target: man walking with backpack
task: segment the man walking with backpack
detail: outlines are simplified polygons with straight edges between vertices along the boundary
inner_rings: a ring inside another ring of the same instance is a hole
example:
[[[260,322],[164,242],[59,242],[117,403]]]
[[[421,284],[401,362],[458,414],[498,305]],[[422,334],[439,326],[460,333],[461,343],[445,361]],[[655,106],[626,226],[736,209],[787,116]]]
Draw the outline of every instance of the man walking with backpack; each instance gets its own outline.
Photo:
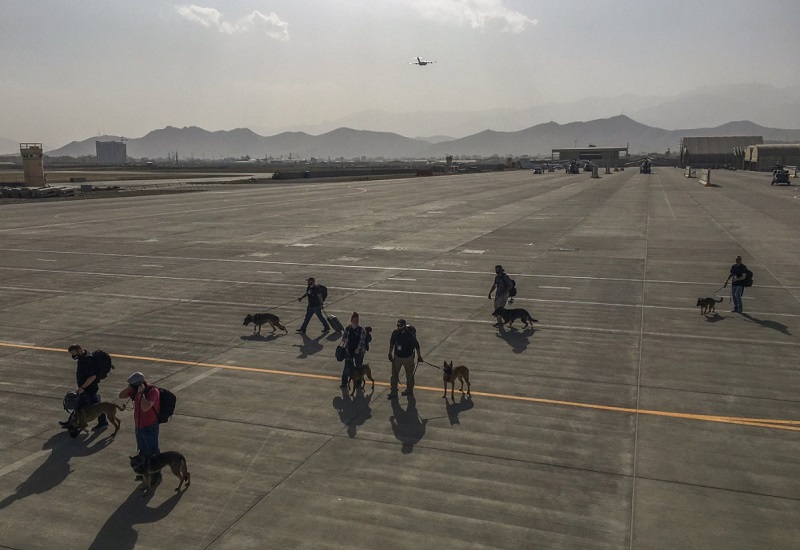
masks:
[[[309,321],[314,314],[319,318],[323,325],[323,332],[330,332],[330,327],[322,312],[323,303],[327,295],[327,289],[322,285],[316,285],[314,277],[307,278],[307,288],[305,293],[297,299],[300,301],[307,297],[308,301],[307,309],[304,321],[301,326],[297,331],[298,333],[305,334]]]
[[[752,285],[752,273],[742,262],[742,257],[738,255],[735,259],[735,264],[731,266],[730,273],[723,286],[727,287],[729,281],[733,281],[732,285],[731,295],[734,307],[731,312],[742,313],[743,309],[742,296],[745,287]],[[749,279],[750,285],[747,284]]]
[[[413,393],[416,364],[413,356],[416,350],[417,362],[423,361],[419,343],[416,337],[416,331],[409,327],[404,319],[398,319],[397,324],[397,329],[392,332],[390,339],[390,345],[388,357],[392,364],[392,370],[390,384],[390,392],[386,399],[397,399],[400,367],[404,367],[406,376],[406,390],[401,393],[405,396],[411,396]]]
[[[77,387],[76,392],[78,396],[75,407],[76,411],[101,402],[101,398],[99,394],[99,388],[100,372],[95,358],[78,344],[72,344],[68,349],[71,356],[77,363],[76,375]],[[98,424],[92,428],[93,432],[109,426],[105,413],[98,418]],[[67,428],[69,425],[69,421],[59,423],[63,428]]]
[[[492,286],[489,292],[488,297],[491,301],[492,297],[492,292],[496,290],[494,301],[494,312],[499,308],[505,308],[509,298],[509,294],[515,285],[513,281],[504,270],[502,266],[498,264],[494,267],[496,275]],[[497,322],[493,327],[498,327],[503,324],[502,317],[496,316]]]
[[[118,394],[121,399],[128,398],[132,400],[134,404],[135,435],[138,449],[140,454],[151,457],[160,453],[159,442],[159,424],[158,415],[160,408],[160,392],[158,388],[146,383],[144,375],[140,372],[134,372],[127,380],[127,387]]]

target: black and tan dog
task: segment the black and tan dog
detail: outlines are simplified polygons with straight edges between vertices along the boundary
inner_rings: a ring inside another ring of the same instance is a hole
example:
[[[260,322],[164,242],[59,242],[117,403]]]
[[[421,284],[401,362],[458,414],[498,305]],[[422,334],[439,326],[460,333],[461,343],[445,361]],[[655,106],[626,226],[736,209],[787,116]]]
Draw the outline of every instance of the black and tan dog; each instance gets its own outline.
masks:
[[[369,364],[362,364],[361,369],[351,368],[350,378],[348,382],[348,388],[352,383],[352,389],[349,396],[353,397],[354,396],[356,389],[365,387],[365,378],[371,380],[371,389],[374,389],[374,381]]]
[[[467,395],[471,395],[470,391],[469,370],[466,366],[461,366],[453,367],[453,361],[449,363],[445,362],[443,364],[443,371],[444,393],[443,398],[446,398],[446,392],[448,384],[451,384],[451,398],[454,398],[454,385],[457,378],[461,383],[460,391],[463,395],[464,391],[463,392],[464,381],[467,385]]]
[[[275,333],[277,328],[281,329],[288,334],[286,327],[280,323],[279,317],[270,313],[257,313],[252,315],[248,314],[243,321],[243,325],[246,326],[250,323],[254,323],[253,334],[261,334],[261,326],[264,324],[269,324],[272,328],[271,333]]]
[[[108,420],[115,428],[112,437],[116,435],[120,428],[122,422],[116,416],[117,411],[124,411],[123,407],[111,402],[100,402],[74,411],[67,422],[67,428],[71,437],[76,438],[80,432],[86,429],[89,423],[95,420],[105,413]]]
[[[152,485],[152,479],[153,475],[159,472],[165,467],[169,466],[172,472],[179,480],[179,484],[175,491],[179,492],[184,482],[185,482],[187,489],[190,484],[190,478],[185,457],[180,452],[172,451],[167,451],[151,457],[140,454],[130,457],[130,464],[135,473],[142,477],[143,495],[147,495]]]
[[[495,308],[495,310],[492,315],[495,317],[501,317],[503,324],[507,324],[511,327],[515,320],[520,320],[524,323],[524,327],[528,327],[529,322],[534,323],[538,322],[538,320],[533,318],[527,310],[521,308],[507,309],[503,307]]]
[[[723,301],[723,297],[718,300],[714,300],[713,298],[708,297],[706,298],[698,298],[696,306],[701,308],[700,314],[704,315],[708,313],[715,313],[715,304]]]

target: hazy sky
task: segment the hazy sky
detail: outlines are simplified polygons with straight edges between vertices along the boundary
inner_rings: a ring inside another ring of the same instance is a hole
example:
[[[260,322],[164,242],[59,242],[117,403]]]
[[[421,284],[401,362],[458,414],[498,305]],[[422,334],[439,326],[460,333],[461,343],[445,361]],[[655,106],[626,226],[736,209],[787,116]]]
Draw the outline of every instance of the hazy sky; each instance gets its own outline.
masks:
[[[155,0],[2,0],[0,14],[0,137],[26,141],[41,141],[52,147],[104,133],[137,138],[158,127],[196,125],[211,131],[243,127],[280,130],[296,125],[315,124],[367,109],[407,112],[423,110],[456,111],[525,106],[620,94],[671,95],[711,84],[758,82],[784,87],[800,85],[800,55],[797,48],[800,19],[800,0],[405,0],[245,0],[178,2]],[[407,64],[417,55],[438,63],[422,67]]]

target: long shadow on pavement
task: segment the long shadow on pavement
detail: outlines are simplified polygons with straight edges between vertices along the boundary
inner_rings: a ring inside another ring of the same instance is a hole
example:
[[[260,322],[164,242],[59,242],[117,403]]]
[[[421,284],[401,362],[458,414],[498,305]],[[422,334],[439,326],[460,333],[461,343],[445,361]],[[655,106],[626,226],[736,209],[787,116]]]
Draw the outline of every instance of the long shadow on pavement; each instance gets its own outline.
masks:
[[[347,426],[347,433],[352,439],[356,436],[358,427],[362,425],[372,417],[370,404],[374,393],[373,389],[368,395],[361,389],[357,389],[353,398],[350,397],[349,392],[347,388],[341,388],[342,395],[334,398],[332,404],[339,414],[341,422]]]
[[[513,352],[519,354],[525,351],[530,343],[529,337],[535,333],[535,329],[531,328],[527,328],[521,331],[513,328],[508,330],[502,324],[498,329],[497,337],[505,341],[511,347]]]
[[[66,431],[56,433],[44,443],[43,450],[51,450],[42,464],[24,481],[16,488],[15,492],[0,502],[0,510],[17,501],[32,495],[45,493],[62,483],[72,472],[70,461],[73,457],[86,457],[104,449],[110,443],[114,440],[110,435],[112,429],[108,428],[104,431],[109,434],[103,438],[99,437],[102,432],[94,432],[84,439],[77,438],[73,440]],[[96,441],[94,445],[89,444]]]
[[[112,548],[116,550],[127,550],[135,548],[139,534],[134,527],[136,525],[156,522],[167,516],[175,507],[179,501],[184,491],[174,493],[174,494],[155,508],[151,508],[147,506],[148,497],[143,497],[140,489],[136,488],[129,496],[107,520],[101,528],[93,542],[90,546],[90,550],[103,550]]]
[[[405,410],[400,404],[397,398],[391,400],[392,410],[393,414],[390,418],[390,423],[395,436],[402,444],[401,453],[406,454],[413,452],[413,446],[419,442],[424,436],[428,419],[422,419],[419,414],[416,408],[416,400],[414,396],[410,394]]]
[[[455,425],[460,424],[459,415],[462,412],[472,409],[474,406],[471,396],[462,393],[457,404],[454,398],[451,405],[450,399],[446,397],[446,407],[447,415],[451,425]]]
[[[789,331],[789,327],[781,323],[775,321],[758,319],[746,313],[741,313],[742,317],[746,318],[751,321],[755,323],[764,327],[772,329],[780,332],[786,335],[791,335],[791,332]]]

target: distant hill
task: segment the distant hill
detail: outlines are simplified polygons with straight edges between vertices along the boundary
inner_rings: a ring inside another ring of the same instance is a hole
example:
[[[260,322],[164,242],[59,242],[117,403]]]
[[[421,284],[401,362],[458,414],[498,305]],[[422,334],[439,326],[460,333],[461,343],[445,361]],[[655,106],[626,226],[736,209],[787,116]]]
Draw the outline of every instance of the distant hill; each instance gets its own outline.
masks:
[[[4,138],[0,138],[0,155],[13,154],[19,154],[19,141]]]
[[[787,141],[800,142],[800,130],[768,128],[746,121],[730,122],[718,127],[675,130],[666,130],[645,125],[623,115],[610,118],[564,124],[550,122],[513,132],[483,131],[463,138],[434,142],[429,138],[414,139],[391,133],[341,128],[316,136],[300,132],[287,132],[267,137],[259,135],[248,129],[210,132],[197,127],[174,128],[170,127],[152,131],[143,137],[127,140],[128,155],[133,158],[165,158],[176,151],[180,158],[197,158],[216,159],[247,156],[254,158],[289,158],[329,158],[382,157],[387,159],[441,157],[447,154],[491,156],[549,155],[554,148],[595,145],[629,147],[631,154],[676,151],[683,136],[762,135],[766,141]],[[95,140],[119,139],[110,135],[68,144],[47,154],[51,156],[82,156],[95,154]]]

